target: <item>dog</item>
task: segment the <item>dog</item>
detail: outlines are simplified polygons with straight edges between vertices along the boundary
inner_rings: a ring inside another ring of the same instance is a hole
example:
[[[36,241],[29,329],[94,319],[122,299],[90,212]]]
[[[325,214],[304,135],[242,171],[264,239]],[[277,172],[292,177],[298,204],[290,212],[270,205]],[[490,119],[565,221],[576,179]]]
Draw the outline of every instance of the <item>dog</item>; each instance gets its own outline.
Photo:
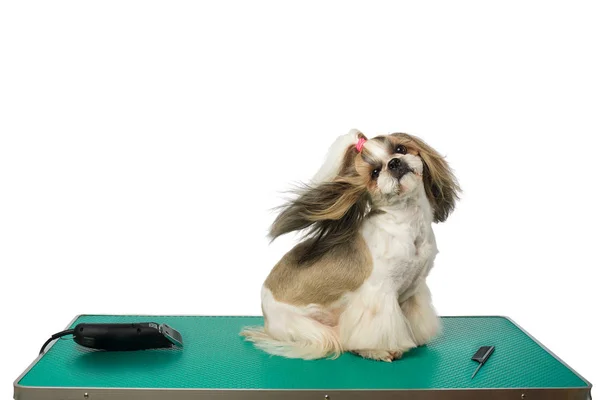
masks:
[[[305,231],[305,237],[276,264],[263,284],[261,296],[264,326],[244,328],[241,334],[258,348],[272,355],[304,359],[335,358],[344,352],[351,352],[368,359],[390,362],[399,358],[410,349],[426,344],[439,334],[441,324],[433,306],[426,280],[438,252],[432,224],[445,221],[454,209],[461,189],[452,171],[443,157],[421,139],[405,133],[381,135],[368,140],[362,132],[354,130],[339,137],[330,148],[324,163],[310,183],[298,189],[295,197],[282,207],[270,230],[272,239],[294,231]]]

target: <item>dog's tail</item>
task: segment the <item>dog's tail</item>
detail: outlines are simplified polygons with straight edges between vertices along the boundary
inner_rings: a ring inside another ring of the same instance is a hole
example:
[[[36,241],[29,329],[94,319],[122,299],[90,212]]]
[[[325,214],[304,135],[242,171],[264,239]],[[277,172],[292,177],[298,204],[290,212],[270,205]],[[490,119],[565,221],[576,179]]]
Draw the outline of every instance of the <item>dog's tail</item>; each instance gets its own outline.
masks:
[[[295,332],[303,335],[296,340],[288,337],[284,340],[280,340],[274,337],[263,327],[249,327],[244,329],[240,334],[248,341],[253,342],[256,347],[270,354],[290,358],[298,358],[307,360],[318,359],[327,357],[336,358],[342,353],[342,347],[333,329],[309,318],[305,318],[302,323],[306,326],[295,328],[305,328]]]

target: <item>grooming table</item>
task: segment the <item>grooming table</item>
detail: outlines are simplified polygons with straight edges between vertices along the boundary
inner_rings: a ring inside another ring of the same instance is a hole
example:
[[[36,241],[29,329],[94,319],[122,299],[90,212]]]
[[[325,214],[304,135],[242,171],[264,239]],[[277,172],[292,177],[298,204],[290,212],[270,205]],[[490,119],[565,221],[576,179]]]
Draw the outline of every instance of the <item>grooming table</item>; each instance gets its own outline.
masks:
[[[262,317],[140,316],[85,315],[77,317],[68,328],[82,322],[165,322],[182,333],[184,349],[167,349],[130,352],[100,352],[78,347],[70,337],[57,340],[14,382],[15,400],[173,399],[265,400],[276,399],[352,400],[390,399],[430,400],[477,399],[527,399],[578,400],[590,399],[591,384],[556,357],[509,319],[502,317],[443,317],[443,334],[430,344],[410,351],[400,360],[389,363],[367,360],[348,353],[335,360],[307,361],[270,356],[256,349],[238,334],[243,327],[262,324]],[[480,346],[494,345],[496,350],[472,380],[471,376],[478,364],[470,359]]]

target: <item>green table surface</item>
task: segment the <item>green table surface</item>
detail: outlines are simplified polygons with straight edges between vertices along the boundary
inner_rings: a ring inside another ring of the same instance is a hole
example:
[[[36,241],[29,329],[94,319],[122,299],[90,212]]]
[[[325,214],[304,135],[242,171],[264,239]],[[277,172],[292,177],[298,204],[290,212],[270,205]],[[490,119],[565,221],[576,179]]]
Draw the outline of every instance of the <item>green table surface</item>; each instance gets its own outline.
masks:
[[[78,317],[72,325],[83,322],[151,322],[166,323],[183,333],[184,348],[180,350],[170,349],[129,352],[111,352],[91,351],[78,346],[70,339],[64,338],[56,342],[16,384],[26,387],[57,387],[213,389],[398,389],[489,388],[575,388],[588,387],[587,383],[507,318],[501,317],[443,317],[443,334],[429,345],[411,350],[400,360],[390,363],[372,361],[347,353],[335,360],[327,359],[308,361],[270,356],[256,349],[238,335],[243,326],[262,325],[262,317],[129,316],[88,315]],[[478,364],[470,359],[478,348],[484,345],[496,345],[494,353],[473,380],[471,376]]]

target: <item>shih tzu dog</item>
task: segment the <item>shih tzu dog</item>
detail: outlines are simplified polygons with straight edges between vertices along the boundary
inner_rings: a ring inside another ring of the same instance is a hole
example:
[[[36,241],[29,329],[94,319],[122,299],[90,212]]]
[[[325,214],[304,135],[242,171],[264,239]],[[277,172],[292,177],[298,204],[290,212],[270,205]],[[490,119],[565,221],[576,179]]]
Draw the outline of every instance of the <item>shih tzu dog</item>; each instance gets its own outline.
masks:
[[[285,255],[272,270],[262,287],[262,308],[265,327],[247,327],[241,334],[267,353],[292,358],[313,359],[338,356],[343,352],[349,351],[366,358],[391,362],[410,349],[427,343],[438,334],[440,326],[426,282],[437,252],[432,223],[445,221],[454,208],[460,188],[450,168],[442,156],[419,138],[402,133],[374,137],[369,140],[359,131],[353,130],[335,140],[323,165],[310,184],[300,189],[296,197],[283,207],[273,224],[270,233],[272,238],[294,231],[306,231],[305,239]]]

